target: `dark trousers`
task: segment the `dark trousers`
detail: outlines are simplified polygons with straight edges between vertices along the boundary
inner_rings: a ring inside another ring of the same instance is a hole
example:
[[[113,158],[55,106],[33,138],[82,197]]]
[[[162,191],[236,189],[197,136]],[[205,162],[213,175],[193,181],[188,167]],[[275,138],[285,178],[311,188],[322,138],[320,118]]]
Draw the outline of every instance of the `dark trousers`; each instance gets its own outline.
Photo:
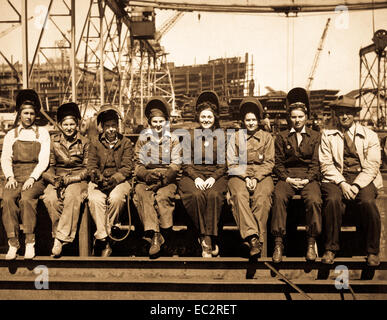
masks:
[[[310,237],[317,237],[321,232],[322,224],[321,211],[322,203],[320,187],[317,181],[312,181],[305,186],[300,192],[300,194],[305,204],[306,234]],[[282,180],[277,183],[274,191],[272,212],[271,233],[275,236],[279,236],[283,237],[286,233],[287,208],[290,200],[298,191],[288,183]]]
[[[323,208],[322,213],[325,227],[323,231],[326,239],[325,248],[326,250],[337,251],[339,250],[339,238],[342,222],[342,216],[345,212],[346,205],[349,203],[355,204],[357,210],[356,215],[359,215],[359,222],[365,232],[366,251],[370,254],[379,254],[381,227],[380,215],[376,204],[377,190],[372,182],[367,186],[360,190],[357,196],[354,200],[345,200],[340,187],[333,183],[322,183],[321,188],[323,199]]]
[[[189,215],[198,231],[203,235],[216,236],[218,235],[218,225],[223,204],[224,204],[225,196],[227,189],[227,181],[226,177],[222,177],[217,180],[211,188],[203,191],[197,188],[196,187],[194,181],[185,175],[179,182],[179,193],[184,206],[188,214]]]

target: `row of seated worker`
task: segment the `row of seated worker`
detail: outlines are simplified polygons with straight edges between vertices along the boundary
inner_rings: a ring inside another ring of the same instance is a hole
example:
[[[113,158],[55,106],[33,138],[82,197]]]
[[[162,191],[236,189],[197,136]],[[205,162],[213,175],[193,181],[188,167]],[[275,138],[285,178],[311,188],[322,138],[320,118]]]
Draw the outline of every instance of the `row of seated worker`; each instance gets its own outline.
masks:
[[[134,189],[133,199],[145,232],[149,237],[149,256],[158,255],[172,229],[175,194],[179,193],[182,202],[199,233],[203,257],[208,258],[218,255],[219,249],[217,242],[219,217],[227,193],[234,218],[242,240],[248,245],[250,257],[259,257],[265,238],[268,217],[271,210],[271,233],[274,238],[273,262],[281,262],[283,254],[288,202],[294,194],[299,193],[304,201],[307,239],[305,258],[310,262],[316,259],[316,239],[323,231],[325,242],[322,263],[332,264],[340,247],[339,238],[342,216],[348,202],[354,202],[360,209],[362,223],[368,226],[365,237],[368,265],[379,266],[380,237],[381,221],[375,198],[383,184],[379,168],[381,164],[379,139],[376,133],[354,121],[359,109],[350,97],[340,97],[332,104],[337,120],[337,127],[319,133],[306,126],[309,104],[306,92],[301,88],[294,88],[287,95],[288,118],[292,128],[280,132],[274,140],[272,135],[258,127],[263,111],[260,101],[252,96],[241,100],[239,112],[243,130],[234,132],[226,147],[223,139],[215,139],[213,144],[199,135],[192,134],[189,143],[191,159],[187,162],[178,137],[167,128],[170,117],[170,105],[163,97],[153,97],[147,102],[144,111],[149,127],[142,132],[133,150],[131,141],[119,132],[120,111],[112,105],[102,106],[97,115],[97,122],[103,132],[87,139],[79,134],[78,125],[81,118],[77,103],[67,103],[57,109],[57,122],[61,133],[50,138],[46,129],[34,125],[35,116],[40,110],[36,92],[28,89],[21,91],[16,102],[19,124],[5,135],[0,165],[7,180],[3,194],[3,223],[7,234],[9,249],[5,259],[15,259],[19,246],[19,216],[22,221],[26,244],[25,260],[34,257],[37,198],[42,196],[52,221],[52,230],[55,238],[52,250],[53,257],[60,257],[64,245],[74,241],[81,204],[87,196],[89,209],[96,226],[94,249],[104,257],[112,254],[109,238],[110,230],[125,205],[126,196]],[[205,91],[197,98],[195,113],[198,126],[202,131],[215,132],[219,127],[219,99],[213,91]],[[218,157],[218,149],[227,149],[227,163]],[[130,182],[133,170],[137,182],[133,187]],[[279,180],[275,186],[272,177],[273,172]],[[183,176],[177,181],[177,174],[182,168]]]

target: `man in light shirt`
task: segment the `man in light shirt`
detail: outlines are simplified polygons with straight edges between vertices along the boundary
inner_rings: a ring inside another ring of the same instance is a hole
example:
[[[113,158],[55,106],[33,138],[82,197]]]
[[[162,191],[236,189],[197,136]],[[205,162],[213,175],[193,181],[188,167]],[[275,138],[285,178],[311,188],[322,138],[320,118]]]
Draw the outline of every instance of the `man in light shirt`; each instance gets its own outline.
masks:
[[[7,234],[9,247],[6,257],[7,260],[15,259],[20,246],[19,239],[19,230],[20,232],[19,219],[22,223],[26,246],[24,259],[32,259],[35,255],[35,251],[34,247],[35,243],[36,209],[39,196],[43,193],[45,187],[41,176],[48,166],[50,153],[50,136],[48,131],[42,127],[38,127],[35,123],[36,117],[40,109],[40,100],[36,92],[30,89],[26,89],[19,92],[16,101],[16,108],[17,114],[14,128],[7,133],[4,139],[1,160],[1,165],[6,181],[3,194],[3,213],[2,217],[4,226]]]
[[[337,122],[337,128],[323,130],[319,152],[319,158],[322,176],[322,182],[321,189],[324,202],[322,212],[324,224],[325,252],[321,262],[328,264],[332,264],[339,249],[339,237],[343,215],[348,204],[354,204],[356,208],[356,215],[364,231],[365,237],[364,241],[367,253],[367,264],[373,267],[378,266],[380,262],[379,258],[381,227],[380,215],[376,203],[377,191],[383,187],[383,180],[380,172],[381,158],[381,150],[378,135],[370,129],[355,122],[355,116],[362,108],[355,105],[356,100],[346,96],[341,96],[330,105],[334,111]]]

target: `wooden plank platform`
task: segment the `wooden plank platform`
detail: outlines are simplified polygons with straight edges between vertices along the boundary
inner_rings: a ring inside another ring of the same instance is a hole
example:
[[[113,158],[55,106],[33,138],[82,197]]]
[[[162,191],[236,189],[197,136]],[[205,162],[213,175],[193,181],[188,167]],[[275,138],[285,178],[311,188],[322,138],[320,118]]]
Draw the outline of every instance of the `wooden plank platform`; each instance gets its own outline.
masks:
[[[117,257],[102,258],[90,257],[83,258],[75,257],[65,257],[58,259],[47,257],[38,257],[30,262],[20,258],[14,261],[4,261],[4,255],[0,255],[0,299],[151,299],[169,300],[192,299],[253,299],[262,300],[303,299],[300,294],[268,269],[266,263],[269,263],[307,294],[316,299],[343,299],[343,295],[348,295],[349,291],[335,289],[335,281],[337,274],[334,269],[339,265],[348,267],[350,286],[360,299],[387,299],[387,260],[383,260],[378,268],[373,268],[373,279],[362,279],[361,274],[372,270],[366,266],[364,257],[350,258],[338,258],[332,266],[322,265],[319,260],[313,263],[306,263],[302,258],[285,258],[283,262],[277,265],[272,263],[270,259],[264,258],[255,261],[239,258],[213,258],[215,259],[170,257],[153,260],[148,258],[129,257],[125,258]],[[48,290],[36,290],[36,281],[40,282],[41,268],[46,268]],[[319,270],[328,270],[328,278],[318,278]]]

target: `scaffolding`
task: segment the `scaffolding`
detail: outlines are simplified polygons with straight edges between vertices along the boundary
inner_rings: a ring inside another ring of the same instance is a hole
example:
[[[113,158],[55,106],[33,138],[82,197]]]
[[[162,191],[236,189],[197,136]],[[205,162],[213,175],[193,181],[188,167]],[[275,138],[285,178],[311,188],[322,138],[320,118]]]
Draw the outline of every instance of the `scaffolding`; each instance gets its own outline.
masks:
[[[54,111],[60,104],[70,101],[77,102],[80,106],[84,116],[97,111],[102,104],[112,104],[118,106],[123,113],[132,114],[140,107],[140,122],[143,123],[143,115],[142,106],[149,97],[157,94],[165,97],[174,106],[174,95],[165,52],[158,41],[153,40],[155,35],[155,14],[152,8],[135,8],[128,6],[117,0],[89,0],[86,17],[80,20],[76,13],[75,0],[49,0],[41,18],[38,40],[31,56],[28,50],[31,46],[30,31],[32,25],[28,23],[27,14],[32,8],[32,4],[26,0],[19,0],[20,8],[9,0],[0,0],[2,8],[11,8],[18,18],[0,21],[3,24],[13,24],[9,29],[16,30],[19,25],[22,35],[22,64],[13,62],[0,51],[0,55],[10,68],[9,75],[17,80],[11,93],[5,96],[9,99],[14,99],[14,91],[23,88],[33,88],[38,92],[46,110]],[[60,60],[53,58],[52,50],[60,51]],[[52,41],[52,29],[56,29],[57,37]],[[50,23],[50,37],[46,31],[48,23]],[[76,26],[81,28],[76,36]]]
[[[376,119],[376,125],[382,128],[387,125],[387,88],[386,84],[387,74],[387,57],[386,59],[387,34],[387,30],[379,30],[374,33],[372,44],[364,48],[360,49],[359,53],[360,57],[359,98],[359,104],[363,109],[361,113],[361,120],[372,119]]]

